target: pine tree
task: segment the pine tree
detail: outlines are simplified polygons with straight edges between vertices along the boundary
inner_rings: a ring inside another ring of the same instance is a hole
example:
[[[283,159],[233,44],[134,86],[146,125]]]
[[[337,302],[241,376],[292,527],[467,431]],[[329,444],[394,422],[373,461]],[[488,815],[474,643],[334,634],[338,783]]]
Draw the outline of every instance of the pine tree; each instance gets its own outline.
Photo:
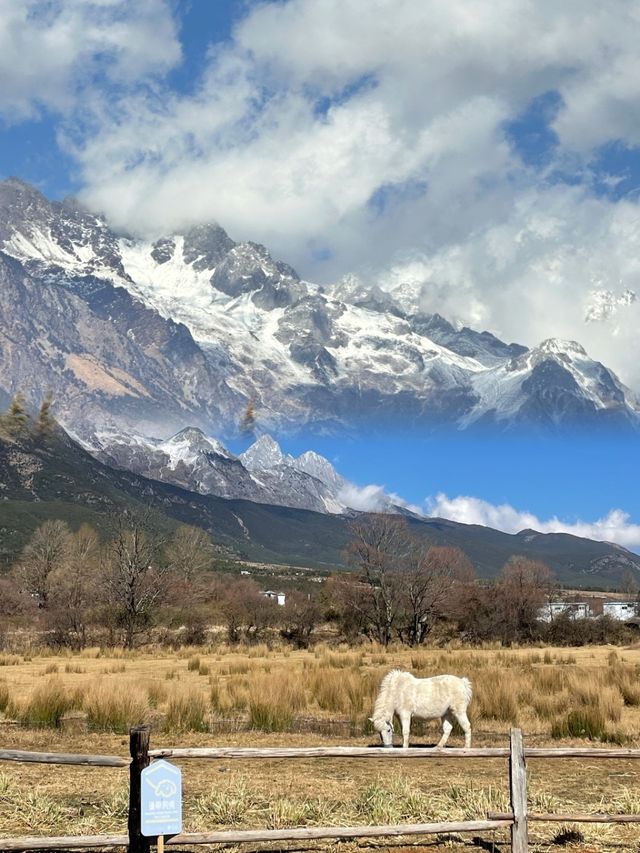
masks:
[[[39,411],[37,420],[34,429],[34,436],[39,439],[45,440],[51,436],[56,425],[55,418],[51,415],[51,410],[53,403],[53,397],[51,392],[47,392],[41,404]]]
[[[26,403],[24,395],[21,391],[16,391],[9,407],[0,418],[0,430],[10,437],[19,437],[27,432],[30,418],[26,408]]]

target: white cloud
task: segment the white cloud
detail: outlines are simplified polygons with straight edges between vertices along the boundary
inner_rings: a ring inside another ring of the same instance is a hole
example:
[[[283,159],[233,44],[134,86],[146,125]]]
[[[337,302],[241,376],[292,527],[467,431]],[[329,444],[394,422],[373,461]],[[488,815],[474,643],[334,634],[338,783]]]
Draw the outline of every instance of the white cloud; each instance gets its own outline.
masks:
[[[210,48],[201,76],[188,94],[173,91],[160,75],[177,62],[179,50],[166,1],[148,0],[140,2],[61,0],[48,26],[32,14],[36,5],[0,0],[0,78],[0,111],[28,112],[41,103],[70,110],[79,85],[83,94],[81,113],[71,111],[65,139],[86,181],[85,199],[122,227],[161,233],[205,218],[219,221],[237,239],[260,240],[307,276],[327,281],[352,270],[387,287],[408,278],[423,289],[423,307],[532,346],[550,336],[581,340],[593,356],[615,368],[626,382],[640,385],[637,334],[640,304],[619,301],[626,290],[638,290],[640,275],[640,211],[635,200],[612,202],[593,195],[588,164],[594,147],[611,140],[640,144],[640,53],[640,8],[634,0],[566,0],[494,0],[480,5],[472,0],[292,0],[248,5],[229,42]],[[557,91],[561,105],[552,124],[560,144],[546,174],[526,166],[511,149],[503,128],[538,95]],[[610,291],[615,309],[585,325],[596,292]],[[552,170],[560,165],[580,174],[582,186],[555,185]],[[118,83],[118,96],[89,84],[96,66]],[[386,200],[383,212],[370,205],[371,197]],[[138,77],[153,73],[153,85],[141,86]]]
[[[640,321],[640,304],[632,295],[640,286],[640,211],[637,204],[627,201],[612,202],[591,196],[581,187],[528,188],[515,199],[507,216],[476,228],[463,238],[447,244],[429,254],[417,251],[378,274],[378,283],[396,288],[409,281],[421,295],[420,304],[425,311],[435,311],[477,328],[487,328],[503,338],[533,346],[547,337],[580,340],[591,356],[615,370],[625,382],[637,388],[640,384],[637,331]]]
[[[491,527],[509,533],[516,533],[525,529],[531,529],[543,533],[565,533],[594,540],[614,542],[628,548],[638,548],[640,544],[640,525],[631,522],[629,514],[620,509],[613,509],[605,516],[593,522],[582,521],[566,522],[554,517],[543,521],[532,513],[519,510],[508,504],[495,505],[477,497],[461,496],[450,498],[445,493],[440,493],[426,501],[429,516],[440,517],[467,524],[475,524]]]
[[[283,245],[312,237],[332,239],[336,225],[361,231],[371,217],[365,203],[380,185],[415,179],[447,184],[440,191],[428,190],[432,208],[452,221],[455,209],[465,210],[470,197],[488,191],[476,181],[515,167],[501,138],[501,122],[517,113],[532,97],[553,88],[567,100],[558,132],[568,139],[584,134],[586,92],[591,94],[599,114],[605,108],[607,86],[629,72],[636,54],[638,20],[631,0],[614,0],[615,9],[587,0],[559,7],[548,0],[524,4],[519,0],[496,0],[479,8],[472,0],[453,4],[442,0],[377,0],[373,10],[369,0],[291,0],[285,3],[263,3],[251,8],[236,28],[234,42],[213,51],[195,94],[182,97],[166,93],[162,104],[131,99],[130,109],[112,116],[86,144],[83,160],[92,198],[120,220],[159,227],[205,215]],[[636,90],[622,81],[614,89],[622,104],[635,104]],[[623,138],[637,119],[621,117],[610,133]],[[290,233],[289,241],[277,240],[277,231]],[[621,58],[612,69],[611,51]],[[324,97],[326,111],[317,112]]]
[[[385,487],[377,484],[370,484],[363,486],[347,481],[338,493],[338,500],[349,508],[364,512],[386,512],[392,507],[401,507],[419,515],[423,515],[423,510],[418,506],[409,503],[395,493],[386,491]]]
[[[10,122],[35,116],[42,107],[64,112],[79,106],[79,97],[83,92],[88,98],[102,73],[112,83],[128,85],[151,73],[165,72],[180,58],[180,46],[176,37],[175,25],[166,0],[136,0],[135,4],[120,0],[59,0],[47,4],[32,0],[0,0],[0,115]]]
[[[368,512],[375,512],[384,510],[388,505],[388,499],[384,487],[379,485],[371,484],[361,487],[352,483],[348,483],[338,492],[338,498],[342,503],[351,508],[359,511]]]

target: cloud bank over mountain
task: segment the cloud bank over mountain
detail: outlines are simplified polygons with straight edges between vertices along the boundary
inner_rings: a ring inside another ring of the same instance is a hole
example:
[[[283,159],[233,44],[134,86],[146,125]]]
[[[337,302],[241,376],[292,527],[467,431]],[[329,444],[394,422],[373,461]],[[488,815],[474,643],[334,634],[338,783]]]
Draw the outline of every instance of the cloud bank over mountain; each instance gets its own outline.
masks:
[[[86,203],[103,211],[118,228],[163,233],[211,218],[222,223],[236,239],[258,239],[313,280],[331,281],[352,270],[383,287],[405,280],[421,291],[425,307],[529,345],[550,336],[580,340],[631,385],[640,384],[636,336],[640,307],[633,297],[639,285],[640,94],[638,90],[640,11],[632,0],[526,3],[504,0],[488,3],[397,0],[291,0],[238,7],[230,38],[212,31],[208,48],[197,62],[188,53],[188,13],[163,0],[80,2],[14,4],[3,0],[0,28],[0,115],[9,122],[48,116],[64,153],[72,158]],[[187,77],[177,86],[175,72]]]
[[[603,517],[592,522],[580,520],[568,522],[555,517],[543,521],[531,512],[519,510],[508,504],[497,505],[476,497],[468,496],[458,496],[451,498],[444,493],[440,493],[426,500],[427,515],[445,518],[467,524],[474,524],[492,527],[507,533],[515,533],[528,529],[543,533],[564,533],[600,541],[610,541],[634,550],[640,549],[640,525],[632,523],[628,513],[620,509],[612,509]]]

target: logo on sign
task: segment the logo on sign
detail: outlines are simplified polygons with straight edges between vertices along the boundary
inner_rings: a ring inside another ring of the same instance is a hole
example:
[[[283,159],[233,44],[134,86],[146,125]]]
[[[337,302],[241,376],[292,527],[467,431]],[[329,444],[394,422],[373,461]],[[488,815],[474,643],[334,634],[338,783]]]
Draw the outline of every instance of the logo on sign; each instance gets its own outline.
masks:
[[[162,836],[180,833],[182,829],[182,803],[181,772],[179,768],[163,760],[158,760],[143,770],[141,774],[141,833],[146,836]]]

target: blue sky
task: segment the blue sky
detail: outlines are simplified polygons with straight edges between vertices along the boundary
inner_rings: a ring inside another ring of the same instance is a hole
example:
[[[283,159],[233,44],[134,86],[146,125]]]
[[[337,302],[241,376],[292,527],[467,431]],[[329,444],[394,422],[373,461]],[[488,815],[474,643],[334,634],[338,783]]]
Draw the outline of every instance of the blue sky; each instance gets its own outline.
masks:
[[[377,485],[380,491],[363,488],[363,498],[375,500],[382,493],[396,495],[421,512],[449,517],[468,523],[480,523],[513,532],[529,527],[542,530],[555,530],[619,542],[640,552],[640,502],[635,473],[640,467],[640,446],[636,438],[579,435],[549,436],[504,433],[480,435],[460,432],[444,436],[422,436],[406,432],[352,437],[278,436],[282,449],[295,457],[311,448],[330,460],[343,476],[362,487]],[[252,440],[227,442],[236,454],[247,448]]]
[[[382,288],[402,283],[420,290],[424,309],[530,347],[549,337],[576,339],[640,393],[640,135],[640,13],[634,0],[569,0],[560,8],[551,0],[442,3],[438,0],[380,0],[373,16],[369,0],[156,0],[42,3],[7,0],[0,23],[0,177],[15,174],[57,199],[71,192],[107,216],[116,229],[156,235],[202,220],[217,220],[236,239],[257,239],[311,280],[328,283],[350,273]],[[617,509],[631,518],[616,522],[620,541],[640,543],[640,532],[627,533],[640,511],[632,477],[638,466],[636,443],[603,438],[544,441],[538,438],[405,437],[283,440],[292,453],[314,446],[358,485],[377,484],[415,504],[432,506],[466,520],[479,518],[513,526],[530,512],[544,525],[554,518],[593,524]]]

